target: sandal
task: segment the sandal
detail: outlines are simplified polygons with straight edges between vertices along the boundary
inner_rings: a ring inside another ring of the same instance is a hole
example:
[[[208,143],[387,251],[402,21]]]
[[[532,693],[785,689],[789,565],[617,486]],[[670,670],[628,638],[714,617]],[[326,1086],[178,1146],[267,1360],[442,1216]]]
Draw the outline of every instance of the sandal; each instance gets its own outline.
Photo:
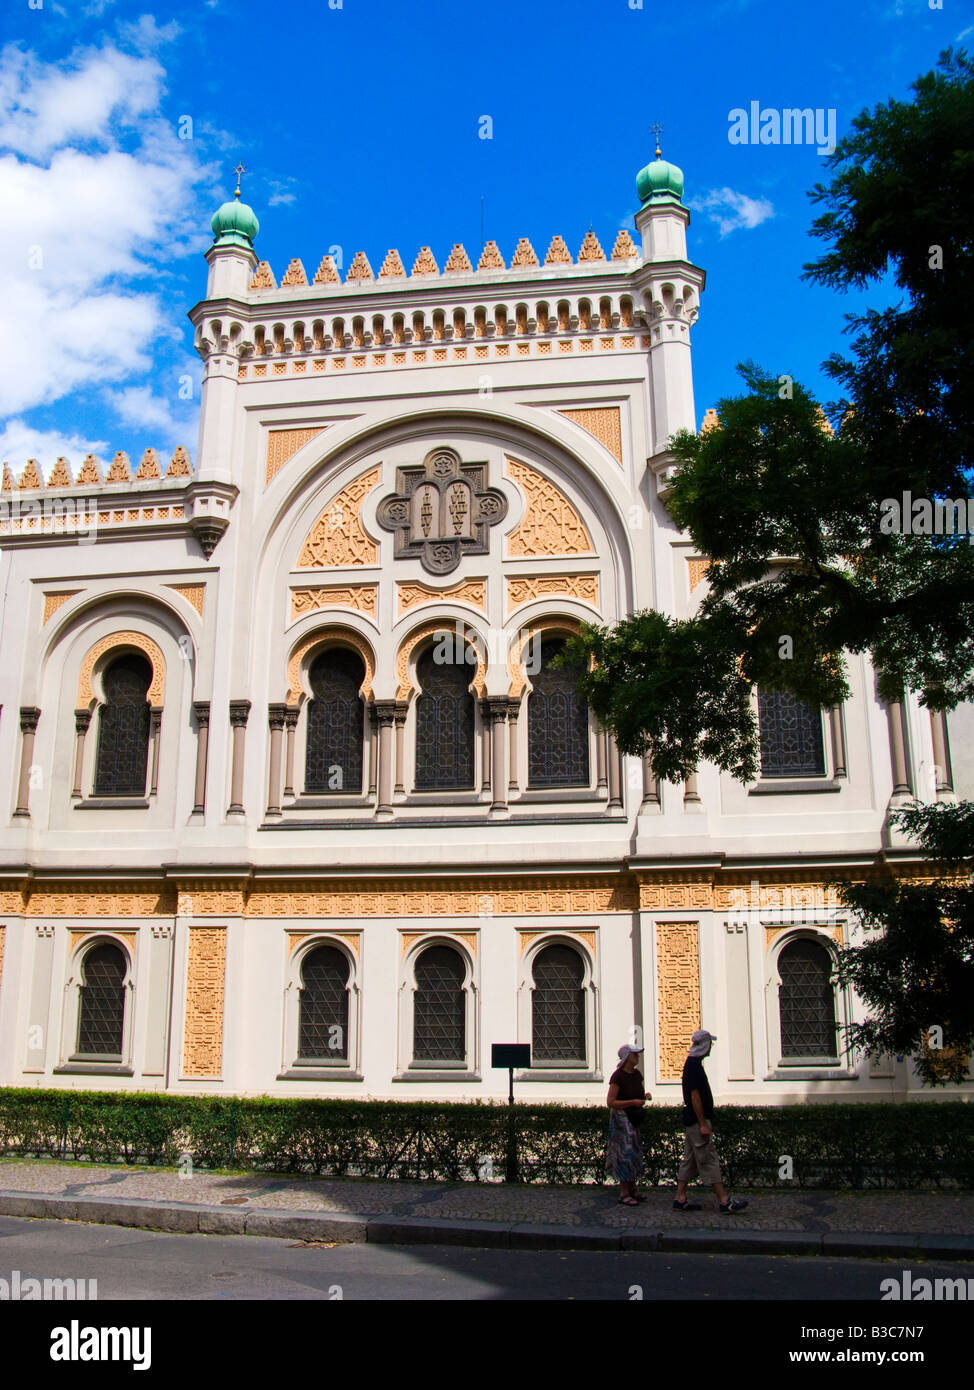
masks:
[[[618,1199],[618,1204],[632,1207],[639,1204],[637,1199],[628,1195]]]

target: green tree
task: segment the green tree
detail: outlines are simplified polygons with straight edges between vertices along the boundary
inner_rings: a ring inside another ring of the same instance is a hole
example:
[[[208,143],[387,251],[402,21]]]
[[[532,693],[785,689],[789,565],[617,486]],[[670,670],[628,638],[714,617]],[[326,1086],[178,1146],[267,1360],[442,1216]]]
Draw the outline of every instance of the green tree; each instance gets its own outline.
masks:
[[[860,884],[837,883],[839,899],[854,910],[866,936],[863,944],[845,948],[837,972],[840,983],[853,986],[874,1016],[849,1028],[845,1043],[855,1052],[912,1055],[922,1080],[931,1086],[963,1081],[968,1074],[968,1055],[974,1052],[974,885],[970,874],[974,859],[974,802],[954,806],[934,805],[916,806],[894,813],[894,820],[919,842],[936,872],[929,883],[909,884],[892,876]]]

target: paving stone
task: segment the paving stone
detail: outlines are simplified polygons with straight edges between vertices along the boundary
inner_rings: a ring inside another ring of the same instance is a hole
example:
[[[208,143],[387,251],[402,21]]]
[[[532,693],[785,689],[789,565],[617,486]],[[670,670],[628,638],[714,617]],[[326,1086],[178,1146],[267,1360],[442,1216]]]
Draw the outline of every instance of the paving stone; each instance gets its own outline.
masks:
[[[367,1222],[365,1218],[341,1214],[289,1213],[262,1211],[251,1211],[247,1216],[245,1229],[247,1234],[306,1240],[334,1241],[340,1243],[364,1243],[366,1239]]]

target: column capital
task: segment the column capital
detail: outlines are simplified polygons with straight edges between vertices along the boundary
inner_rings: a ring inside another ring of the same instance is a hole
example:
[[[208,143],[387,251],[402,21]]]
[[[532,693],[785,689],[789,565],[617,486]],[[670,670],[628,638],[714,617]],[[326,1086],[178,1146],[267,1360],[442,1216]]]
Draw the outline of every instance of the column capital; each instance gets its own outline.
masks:
[[[204,701],[202,702],[193,702],[192,709],[199,728],[208,727],[210,715],[210,701]]]
[[[268,706],[268,716],[269,726],[272,731],[284,729],[287,713],[287,706],[283,703],[270,703]]]
[[[510,702],[507,696],[501,697],[487,697],[484,704],[491,720],[496,724],[507,720]]]
[[[77,709],[75,712],[75,725],[77,734],[82,734],[86,733],[90,725],[92,713],[89,709]]]
[[[229,703],[229,714],[230,722],[233,727],[246,727],[252,703],[248,700],[231,700]]]
[[[21,707],[19,712],[20,720],[20,728],[22,733],[35,733],[41,714],[41,709],[37,707]]]
[[[373,702],[374,714],[380,725],[392,724],[396,717],[397,707],[399,703],[393,699],[386,700],[377,700]]]

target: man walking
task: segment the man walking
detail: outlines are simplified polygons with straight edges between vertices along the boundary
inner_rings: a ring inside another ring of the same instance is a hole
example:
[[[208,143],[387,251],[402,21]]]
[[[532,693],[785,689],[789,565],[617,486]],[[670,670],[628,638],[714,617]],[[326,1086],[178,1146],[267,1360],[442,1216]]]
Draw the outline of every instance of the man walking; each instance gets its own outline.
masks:
[[[687,1184],[695,1177],[711,1184],[719,1202],[719,1210],[726,1215],[743,1211],[749,1205],[746,1199],[730,1199],[721,1181],[720,1164],[713,1141],[712,1126],[714,1107],[712,1093],[703,1065],[703,1059],[708,1056],[716,1039],[709,1031],[701,1029],[693,1033],[691,1047],[682,1072],[682,1085],[684,1105],[683,1119],[686,1132],[683,1162],[679,1168],[674,1208],[684,1212],[701,1210],[700,1205],[687,1201]]]

